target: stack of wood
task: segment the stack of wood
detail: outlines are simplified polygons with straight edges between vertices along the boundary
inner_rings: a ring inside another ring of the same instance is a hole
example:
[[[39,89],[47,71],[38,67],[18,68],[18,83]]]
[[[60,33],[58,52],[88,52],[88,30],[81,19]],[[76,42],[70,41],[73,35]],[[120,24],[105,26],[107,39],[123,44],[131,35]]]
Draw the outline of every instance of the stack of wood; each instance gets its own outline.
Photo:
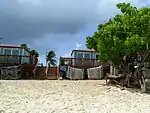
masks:
[[[110,69],[110,74],[107,74],[105,78],[106,78],[106,82],[108,84],[113,84],[111,83],[121,85],[123,87],[134,87],[141,88],[142,92],[146,92],[146,86],[145,81],[146,77],[143,73],[142,66],[138,66],[134,67],[134,72],[133,72],[129,70],[124,71],[122,74],[118,74],[117,70],[116,72],[117,69],[115,67],[111,66]],[[109,81],[108,83],[107,81],[108,79]]]

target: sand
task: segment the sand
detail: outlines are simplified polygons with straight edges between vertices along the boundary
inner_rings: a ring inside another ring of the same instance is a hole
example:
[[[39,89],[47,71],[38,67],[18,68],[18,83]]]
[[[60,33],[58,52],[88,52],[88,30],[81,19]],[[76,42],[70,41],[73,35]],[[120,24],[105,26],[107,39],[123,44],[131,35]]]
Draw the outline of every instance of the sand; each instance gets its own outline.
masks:
[[[112,86],[106,86],[104,81],[103,80],[99,81],[100,80],[90,81],[66,81],[54,80],[47,81],[49,80],[41,81],[32,80],[26,81],[21,80],[19,81],[0,81],[0,113],[149,113],[150,111],[150,95],[148,94],[141,94],[140,92],[133,90],[122,90],[119,88]]]

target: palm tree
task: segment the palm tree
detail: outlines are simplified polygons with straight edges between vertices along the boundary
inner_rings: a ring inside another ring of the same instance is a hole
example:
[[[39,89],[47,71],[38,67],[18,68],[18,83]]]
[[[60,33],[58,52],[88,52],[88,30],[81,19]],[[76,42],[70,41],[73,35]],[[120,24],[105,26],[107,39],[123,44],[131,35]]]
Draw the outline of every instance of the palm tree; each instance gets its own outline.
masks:
[[[48,68],[52,66],[56,66],[57,62],[56,59],[56,55],[54,51],[49,51],[46,57],[46,71],[45,69],[46,77],[47,77]]]
[[[27,44],[23,44],[21,45],[26,51],[30,52],[30,48],[28,48]]]
[[[35,55],[35,57],[39,57],[39,53],[35,50],[31,50],[30,53],[32,56]]]
[[[49,51],[46,57],[46,62],[47,62],[49,67],[54,66],[56,66],[57,61],[56,60],[56,55],[54,51],[50,51],[50,53]]]
[[[27,44],[23,44],[21,45],[24,49],[25,50],[30,53],[30,54],[32,58],[35,56],[36,60],[38,56],[39,58],[39,53],[35,50],[31,50],[28,46]],[[33,63],[33,62],[32,61],[32,63]]]

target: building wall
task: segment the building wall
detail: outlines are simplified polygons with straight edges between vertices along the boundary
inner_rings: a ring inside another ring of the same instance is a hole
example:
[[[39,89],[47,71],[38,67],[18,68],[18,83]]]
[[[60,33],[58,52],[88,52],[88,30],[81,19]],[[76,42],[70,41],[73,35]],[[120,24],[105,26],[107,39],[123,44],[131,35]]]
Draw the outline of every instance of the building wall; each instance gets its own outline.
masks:
[[[0,63],[8,63],[15,64],[13,63],[18,64],[19,64],[20,60],[22,64],[25,63],[29,63],[30,61],[30,56],[29,52],[28,52],[22,48],[14,48],[0,47]],[[23,57],[19,58],[21,57],[19,56],[25,56]]]

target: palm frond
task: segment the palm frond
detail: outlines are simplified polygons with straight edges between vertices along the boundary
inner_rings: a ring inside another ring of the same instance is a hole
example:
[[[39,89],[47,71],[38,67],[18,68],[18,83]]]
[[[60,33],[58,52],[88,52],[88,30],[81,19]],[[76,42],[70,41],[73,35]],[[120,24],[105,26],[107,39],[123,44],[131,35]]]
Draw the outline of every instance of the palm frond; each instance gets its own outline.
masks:
[[[49,66],[56,66],[57,64],[56,55],[54,51],[50,51],[46,57],[46,61],[49,61],[50,62]]]

